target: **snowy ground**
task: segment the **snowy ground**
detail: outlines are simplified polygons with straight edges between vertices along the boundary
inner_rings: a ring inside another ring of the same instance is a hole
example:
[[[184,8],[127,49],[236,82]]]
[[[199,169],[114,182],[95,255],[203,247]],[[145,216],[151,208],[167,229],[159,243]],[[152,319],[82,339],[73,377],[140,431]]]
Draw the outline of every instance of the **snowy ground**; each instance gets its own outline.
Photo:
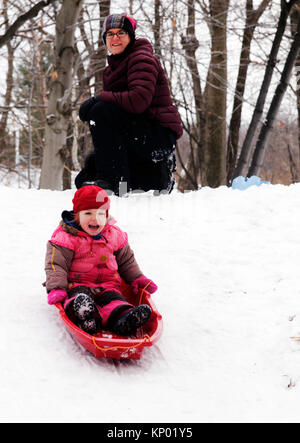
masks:
[[[183,195],[176,192],[169,196],[154,197],[148,194],[112,199],[112,212],[121,227],[128,232],[131,245],[143,271],[159,285],[159,291],[152,296],[164,319],[164,332],[157,344],[145,350],[141,360],[120,362],[95,358],[72,340],[60,320],[56,308],[47,305],[45,291],[41,284],[44,280],[43,266],[46,241],[56,227],[63,209],[71,209],[72,191],[57,192],[19,189],[15,187],[0,186],[1,217],[0,222],[1,235],[0,384],[0,422],[7,422],[169,422],[300,422],[299,406],[300,392],[300,343],[290,337],[300,337],[300,299],[299,274],[300,252],[299,230],[300,208],[300,185],[284,186],[263,185],[243,191],[221,188],[214,190],[206,188]]]

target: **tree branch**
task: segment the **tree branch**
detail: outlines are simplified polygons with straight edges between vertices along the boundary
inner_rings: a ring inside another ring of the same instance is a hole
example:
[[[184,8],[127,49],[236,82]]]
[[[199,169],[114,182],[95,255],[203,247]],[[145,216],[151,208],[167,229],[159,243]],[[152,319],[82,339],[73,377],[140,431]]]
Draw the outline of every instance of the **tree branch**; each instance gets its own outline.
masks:
[[[58,0],[43,0],[41,1],[40,1],[28,11],[25,13],[19,16],[16,20],[8,29],[4,34],[0,36],[0,48],[6,44],[7,44],[7,42],[13,38],[19,28],[27,21],[37,16],[40,11],[46,7]]]

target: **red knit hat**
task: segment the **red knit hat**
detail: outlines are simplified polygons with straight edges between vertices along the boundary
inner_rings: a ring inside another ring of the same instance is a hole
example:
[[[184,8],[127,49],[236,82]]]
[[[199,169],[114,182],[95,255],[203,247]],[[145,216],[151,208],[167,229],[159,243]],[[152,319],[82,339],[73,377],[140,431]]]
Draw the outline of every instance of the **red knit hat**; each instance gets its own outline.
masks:
[[[108,213],[110,206],[110,200],[105,190],[98,186],[94,185],[88,185],[84,186],[76,191],[73,200],[72,199],[74,215],[83,210],[93,209],[97,209],[101,207],[106,210],[106,217],[108,217]]]

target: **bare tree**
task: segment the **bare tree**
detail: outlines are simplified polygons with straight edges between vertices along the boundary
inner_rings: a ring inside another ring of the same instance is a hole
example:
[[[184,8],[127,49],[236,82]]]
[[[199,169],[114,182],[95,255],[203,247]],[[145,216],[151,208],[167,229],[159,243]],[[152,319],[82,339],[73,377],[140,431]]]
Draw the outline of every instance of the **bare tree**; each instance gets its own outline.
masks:
[[[79,80],[79,96],[85,98],[91,96],[91,83],[94,79],[93,85],[96,93],[102,90],[103,84],[103,74],[106,64],[106,48],[102,39],[102,28],[105,17],[109,15],[111,0],[104,0],[98,3],[98,11],[97,22],[98,26],[96,43],[88,36],[84,24],[85,21],[90,22],[91,18],[88,11],[88,8],[82,8],[80,15],[79,27],[81,38],[85,48],[85,54],[88,54],[88,64],[85,69],[82,59],[77,73]],[[77,46],[78,57],[83,58]],[[94,21],[96,18],[93,14]]]
[[[162,30],[161,21],[162,17],[161,16],[161,0],[154,0],[154,27],[153,25],[154,31],[154,52],[156,56],[160,61],[162,57],[161,48],[161,34]]]
[[[205,170],[202,174],[203,180],[202,184],[212,187],[216,187],[226,184],[226,153],[225,149],[226,143],[226,112],[227,90],[227,19],[229,4],[229,0],[225,0],[221,2],[218,0],[210,0],[209,5],[210,18],[211,48],[211,57],[204,96],[206,119],[206,124],[207,138],[205,142],[204,164]]]
[[[253,156],[250,168],[247,175],[249,177],[253,175],[257,175],[263,163],[265,152],[272,127],[284,95],[289,83],[292,72],[300,47],[300,14],[298,20],[297,27],[291,47],[282,73],[280,81],[277,87],[268,112],[259,135],[257,144]]]
[[[203,143],[205,131],[205,122],[203,100],[200,75],[198,69],[196,52],[199,46],[199,43],[196,37],[195,26],[195,0],[188,0],[187,8],[188,18],[187,26],[185,35],[181,34],[181,43],[185,52],[186,62],[191,75],[193,95],[195,104],[196,122],[195,126],[186,127],[188,134],[189,132],[190,150],[190,154],[187,168],[185,168],[185,175],[188,183],[196,190],[198,186],[198,174],[201,174],[201,165],[203,165]],[[186,185],[183,180],[179,187],[183,190]],[[179,152],[179,161],[181,159]],[[188,122],[188,117],[185,121]]]
[[[23,24],[27,21],[37,16],[41,10],[57,1],[58,0],[44,0],[40,1],[35,5],[27,11],[19,16],[11,26],[6,30],[5,34],[1,35],[0,38],[0,48],[4,45],[14,37],[16,33]]]
[[[244,168],[248,165],[251,153],[251,148],[258,125],[261,120],[266,99],[269,88],[271,82],[274,69],[277,63],[277,59],[278,53],[284,32],[286,28],[287,20],[290,13],[291,9],[298,0],[291,0],[288,2],[284,0],[281,0],[281,10],[272,47],[266,68],[264,77],[253,115],[244,141],[236,168],[234,173],[234,177],[242,175]]]
[[[47,112],[47,117],[45,137],[45,147],[42,166],[40,184],[40,188],[47,189],[62,189],[62,176],[67,150],[66,144],[69,121],[71,117],[71,98],[72,84],[74,72],[73,68],[74,62],[74,36],[75,26],[82,6],[83,0],[63,0],[56,21],[55,64],[55,68],[52,74]]]
[[[234,171],[236,164],[238,152],[238,148],[243,102],[248,70],[250,63],[250,52],[251,44],[256,27],[261,16],[269,4],[271,0],[262,0],[259,6],[255,10],[253,6],[253,0],[246,0],[246,20],[243,35],[241,52],[240,55],[239,68],[235,90],[234,97],[233,108],[230,121],[227,145],[227,183],[230,184],[232,180]]]
[[[5,109],[1,116],[0,125],[0,138],[2,146],[2,151],[4,151],[6,147],[6,132],[8,117],[9,109],[11,102],[12,97],[13,81],[13,72],[14,58],[15,48],[12,44],[10,39],[8,39],[6,44],[7,50],[7,61],[8,65],[6,77],[6,89],[5,93],[4,102]],[[9,27],[8,9],[7,0],[3,0],[3,13],[5,25],[6,32],[8,31]]]
[[[297,103],[298,128],[298,146],[299,156],[300,154],[300,55],[298,52],[297,58],[295,63],[296,71],[296,89],[295,91]],[[298,19],[299,19],[300,11],[300,1],[298,1],[298,4],[296,4],[292,11],[291,16],[291,23],[292,35],[296,32]]]
[[[229,5],[229,0],[222,2],[215,0],[210,0],[208,9],[204,3],[200,4],[209,28],[211,40],[210,60],[204,93],[202,92],[197,54],[199,43],[196,37],[195,20],[195,2],[191,0],[187,2],[188,22],[185,35],[181,35],[181,43],[185,53],[185,59],[191,75],[191,83],[195,108],[195,122],[190,124],[187,118],[183,125],[189,135],[190,153],[188,164],[184,167],[186,183],[181,179],[180,184],[181,190],[191,185],[196,190],[199,182],[204,186],[216,187],[226,183],[226,159],[225,155],[226,135],[226,107],[227,85],[227,53],[226,49],[227,31],[227,17]],[[185,98],[185,93],[182,87],[182,93],[185,109],[188,109],[189,105]]]
[[[101,91],[103,86],[103,78],[102,74],[106,65],[106,48],[102,39],[102,28],[105,17],[109,15],[111,0],[103,0],[99,2],[99,23],[98,28],[99,26],[98,35],[97,48],[92,54],[91,61],[95,75],[95,91]]]
[[[299,181],[299,174],[297,164],[294,158],[291,148],[290,144],[287,144],[287,149],[288,153],[290,170],[292,183],[295,183]]]

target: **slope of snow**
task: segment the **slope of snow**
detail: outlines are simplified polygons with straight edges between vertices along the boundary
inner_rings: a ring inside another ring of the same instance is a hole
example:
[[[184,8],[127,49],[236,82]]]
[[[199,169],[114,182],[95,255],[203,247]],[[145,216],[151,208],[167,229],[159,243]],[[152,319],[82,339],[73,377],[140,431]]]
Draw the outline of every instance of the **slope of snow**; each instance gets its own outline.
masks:
[[[0,186],[1,218],[1,240],[0,377],[0,422],[170,422],[175,423],[216,422],[299,421],[298,411],[300,383],[300,343],[290,337],[300,337],[299,265],[300,261],[299,225],[300,213],[300,185],[284,186],[261,185],[241,192],[223,187],[216,190],[205,188],[197,192],[156,197],[148,193],[122,198],[112,197],[112,212],[121,228],[128,232],[130,243],[143,272],[157,283],[160,289],[152,297],[164,320],[164,332],[157,344],[145,350],[140,361],[117,362],[103,359],[98,360],[73,341],[61,322],[56,308],[47,305],[45,290],[43,286],[45,244],[58,223],[62,209],[71,209],[72,191],[59,192],[39,190],[29,190]]]

